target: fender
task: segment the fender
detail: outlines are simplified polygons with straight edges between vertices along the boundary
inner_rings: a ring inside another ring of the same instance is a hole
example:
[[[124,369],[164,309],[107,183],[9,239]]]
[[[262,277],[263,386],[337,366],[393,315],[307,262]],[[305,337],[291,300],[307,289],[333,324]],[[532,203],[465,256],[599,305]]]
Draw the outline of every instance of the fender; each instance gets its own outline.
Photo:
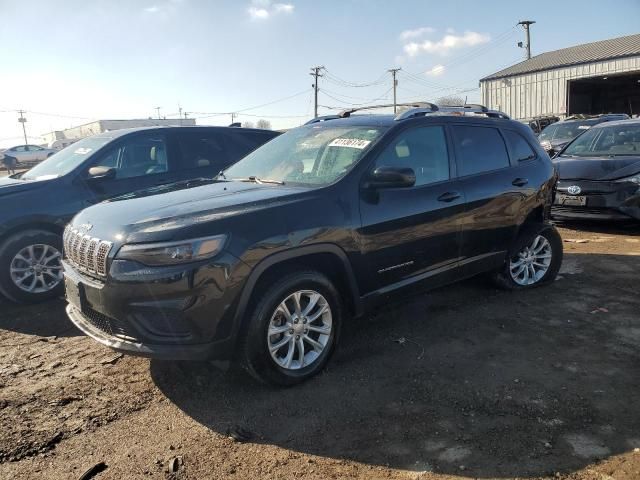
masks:
[[[279,263],[289,260],[315,254],[331,254],[338,258],[342,264],[346,273],[346,278],[350,291],[355,312],[355,316],[361,315],[364,310],[362,298],[360,297],[354,273],[351,265],[345,252],[339,246],[329,243],[321,243],[293,248],[287,250],[275,253],[261,260],[253,269],[243,288],[235,314],[233,323],[235,330],[234,334],[237,335],[240,328],[244,323],[243,319],[251,296],[253,292],[254,288],[260,277],[267,269]]]

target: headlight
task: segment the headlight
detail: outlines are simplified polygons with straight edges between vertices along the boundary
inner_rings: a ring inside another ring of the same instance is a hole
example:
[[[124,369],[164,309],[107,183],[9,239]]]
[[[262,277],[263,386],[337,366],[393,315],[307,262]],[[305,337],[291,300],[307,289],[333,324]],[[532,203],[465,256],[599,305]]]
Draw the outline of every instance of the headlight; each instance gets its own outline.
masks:
[[[640,173],[638,173],[630,177],[627,177],[616,180],[616,182],[629,182],[634,183],[638,185],[640,185]]]
[[[125,245],[121,247],[116,256],[117,259],[123,259],[135,261],[149,266],[172,265],[197,261],[213,257],[221,251],[224,245],[226,239],[226,235],[215,236],[175,242]]]

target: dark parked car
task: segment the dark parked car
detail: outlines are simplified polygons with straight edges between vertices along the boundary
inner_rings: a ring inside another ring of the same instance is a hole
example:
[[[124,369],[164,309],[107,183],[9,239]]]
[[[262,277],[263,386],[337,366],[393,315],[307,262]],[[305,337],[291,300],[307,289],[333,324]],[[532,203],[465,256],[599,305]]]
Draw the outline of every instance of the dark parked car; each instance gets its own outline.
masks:
[[[154,196],[117,200],[90,207],[78,214],[66,229],[64,261],[69,317],[81,330],[103,344],[126,353],[172,359],[239,359],[256,378],[279,384],[293,384],[316,374],[327,362],[338,341],[343,321],[374,308],[395,292],[414,285],[431,288],[490,271],[502,287],[521,290],[553,281],[561,264],[562,244],[557,231],[546,222],[556,180],[553,166],[528,126],[508,119],[458,115],[460,109],[426,105],[397,115],[350,115],[293,129],[253,152],[220,175],[218,182]],[[495,115],[483,108],[477,113]]]
[[[575,138],[597,124],[610,121],[629,119],[628,114],[603,114],[603,115],[584,117],[586,116],[574,117],[570,117],[562,121],[554,123],[543,129],[538,138],[542,146],[551,157],[556,154],[566,145]]]
[[[541,116],[534,118],[528,122],[529,127],[531,128],[536,135],[540,133],[543,129],[552,124],[559,121],[561,119],[556,116]]]
[[[118,195],[157,185],[201,177],[214,177],[217,173],[278,134],[271,131],[214,127],[155,127],[143,129],[128,129],[108,132],[81,140],[55,154],[27,172],[14,178],[0,178],[0,292],[14,301],[29,302],[44,300],[63,293],[61,256],[63,228],[77,212],[88,206]]]
[[[552,213],[555,218],[572,218],[618,220],[640,220],[640,120],[634,119],[597,125],[569,144],[554,160],[559,176],[556,198]]]

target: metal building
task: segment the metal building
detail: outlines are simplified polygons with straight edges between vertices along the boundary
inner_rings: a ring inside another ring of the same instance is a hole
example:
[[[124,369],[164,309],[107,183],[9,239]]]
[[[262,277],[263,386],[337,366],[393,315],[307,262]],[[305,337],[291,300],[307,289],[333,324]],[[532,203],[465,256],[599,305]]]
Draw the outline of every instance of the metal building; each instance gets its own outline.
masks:
[[[633,115],[640,114],[640,34],[585,44],[544,53],[480,79],[482,103],[490,108],[503,111],[515,119],[525,120],[548,115],[562,117],[579,114],[622,113]]]

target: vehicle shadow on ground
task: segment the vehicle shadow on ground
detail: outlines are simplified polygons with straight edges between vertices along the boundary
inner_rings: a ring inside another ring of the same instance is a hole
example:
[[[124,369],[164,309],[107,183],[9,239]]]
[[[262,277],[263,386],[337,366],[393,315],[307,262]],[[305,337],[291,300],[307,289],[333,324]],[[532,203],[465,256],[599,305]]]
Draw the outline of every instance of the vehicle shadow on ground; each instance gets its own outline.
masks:
[[[15,304],[4,297],[0,296],[0,329],[20,333],[45,337],[55,336],[60,337],[69,337],[81,335],[80,331],[69,320],[65,312],[65,301],[61,298],[34,305]]]
[[[593,221],[582,220],[582,221],[575,220],[573,221],[554,221],[553,223],[559,227],[593,233],[595,234],[622,235],[633,235],[640,236],[640,221],[615,222]]]
[[[170,400],[192,418],[221,435],[237,427],[253,432],[252,442],[277,445],[298,452],[411,470],[486,477],[529,477],[577,470],[599,459],[640,447],[640,411],[631,399],[640,398],[640,384],[637,379],[640,362],[640,300],[637,285],[640,256],[572,254],[565,257],[571,266],[553,285],[524,292],[501,292],[479,278],[423,295],[396,301],[374,316],[351,321],[345,330],[341,345],[326,373],[298,387],[283,389],[262,386],[234,370],[224,373],[203,364],[151,362],[151,373],[156,384]]]

